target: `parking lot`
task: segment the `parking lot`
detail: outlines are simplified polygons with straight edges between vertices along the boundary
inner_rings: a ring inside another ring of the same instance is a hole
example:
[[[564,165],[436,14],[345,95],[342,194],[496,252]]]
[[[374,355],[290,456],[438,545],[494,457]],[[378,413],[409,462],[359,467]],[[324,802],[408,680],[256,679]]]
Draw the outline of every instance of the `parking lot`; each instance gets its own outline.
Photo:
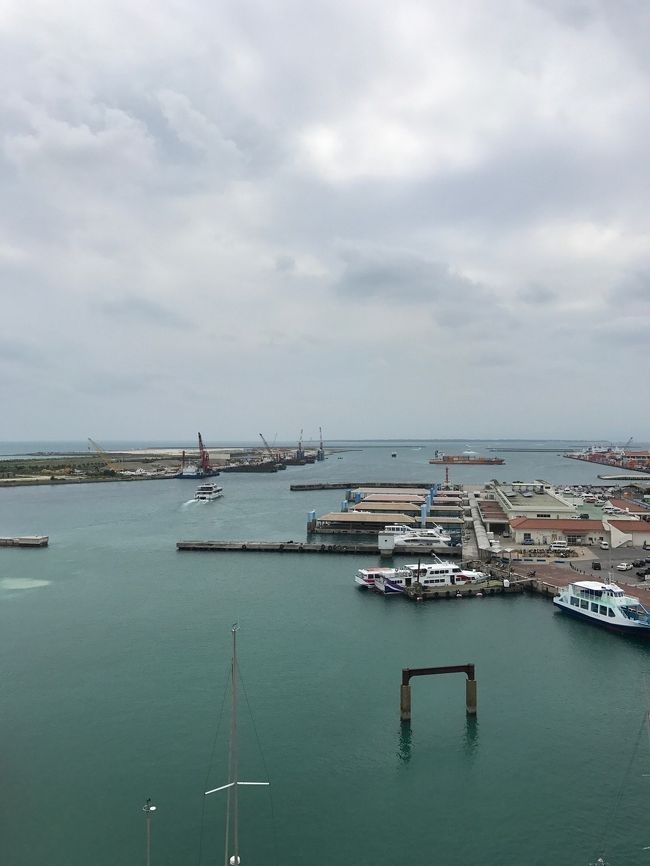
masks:
[[[618,571],[616,566],[623,562],[631,563],[648,559],[647,566],[650,566],[650,550],[645,550],[641,547],[624,547],[612,550],[604,550],[594,547],[592,550],[595,558],[599,560],[601,564],[601,571],[605,573],[611,572],[613,577],[616,574],[631,578],[637,579],[636,571],[640,570],[645,566],[634,566],[630,571]]]

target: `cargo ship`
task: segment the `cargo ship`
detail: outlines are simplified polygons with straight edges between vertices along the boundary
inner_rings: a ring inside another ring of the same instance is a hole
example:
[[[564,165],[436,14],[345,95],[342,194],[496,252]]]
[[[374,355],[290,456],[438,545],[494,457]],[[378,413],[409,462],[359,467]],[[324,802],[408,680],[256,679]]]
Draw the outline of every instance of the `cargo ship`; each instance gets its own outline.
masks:
[[[478,465],[504,465],[505,459],[498,457],[490,457],[482,456],[472,451],[463,452],[462,454],[448,454],[435,450],[434,457],[429,460],[429,464]]]

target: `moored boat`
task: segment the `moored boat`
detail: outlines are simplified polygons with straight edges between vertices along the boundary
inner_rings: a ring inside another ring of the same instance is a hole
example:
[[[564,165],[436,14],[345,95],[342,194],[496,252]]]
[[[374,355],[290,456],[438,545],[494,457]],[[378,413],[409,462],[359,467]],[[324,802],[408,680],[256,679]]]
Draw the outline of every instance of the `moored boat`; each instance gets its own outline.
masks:
[[[497,457],[490,457],[482,456],[472,451],[467,451],[460,454],[446,454],[440,451],[436,450],[433,458],[429,459],[429,464],[477,465],[504,465],[505,459]]]
[[[461,585],[482,581],[487,576],[480,572],[463,570],[456,564],[436,558],[435,562],[411,564],[398,569],[377,569],[378,573],[374,577],[373,589],[385,595],[395,595],[404,593],[418,582],[423,588],[430,588]],[[393,570],[394,574],[386,573]]]
[[[423,546],[430,545],[451,547],[451,535],[443,530],[440,526],[432,528],[426,528],[395,534],[395,547]]]
[[[399,575],[403,570],[405,578],[411,575],[405,568],[394,568],[377,566],[379,567],[362,568],[358,570],[355,576],[355,582],[359,587],[370,589],[374,588],[377,578],[384,578],[393,579]]]
[[[580,619],[584,619],[611,630],[650,637],[650,614],[637,597],[627,595],[617,584],[595,581],[577,581],[562,589],[559,595],[553,599],[553,603],[561,610]]]

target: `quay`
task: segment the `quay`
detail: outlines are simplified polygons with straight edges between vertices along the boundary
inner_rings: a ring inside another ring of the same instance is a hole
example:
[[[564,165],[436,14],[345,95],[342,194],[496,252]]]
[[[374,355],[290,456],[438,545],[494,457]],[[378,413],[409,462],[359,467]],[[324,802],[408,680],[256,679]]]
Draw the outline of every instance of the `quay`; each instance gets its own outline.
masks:
[[[4,537],[0,537],[0,547],[27,547],[31,548],[38,547],[47,547],[49,543],[49,536],[35,536]]]
[[[599,474],[598,478],[602,480],[627,481],[631,481],[633,482],[641,480],[650,480],[650,474],[645,474],[638,470],[634,470],[635,474]]]
[[[230,541],[208,540],[181,540],[176,543],[177,551],[243,552],[312,553],[356,554],[381,555],[382,551],[377,543],[343,543],[298,542],[292,540],[284,542],[272,541]],[[407,556],[411,559],[418,556],[428,556],[432,554],[431,544],[420,547],[411,546],[407,548],[393,550],[391,555]],[[457,551],[453,549],[444,553],[448,556],[460,556],[460,547]]]
[[[326,482],[304,483],[296,483],[290,485],[290,491],[297,492],[326,490],[375,488],[406,489],[410,490],[416,488],[429,490],[436,482],[431,481],[423,482],[417,482],[415,481],[403,482],[373,481],[367,482],[348,481],[346,482]]]

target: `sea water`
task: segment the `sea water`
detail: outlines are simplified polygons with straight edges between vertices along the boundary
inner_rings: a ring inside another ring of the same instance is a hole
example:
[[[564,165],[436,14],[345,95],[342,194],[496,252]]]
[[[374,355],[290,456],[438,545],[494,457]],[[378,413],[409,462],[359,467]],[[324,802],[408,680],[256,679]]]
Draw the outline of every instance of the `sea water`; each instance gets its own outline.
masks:
[[[177,539],[303,539],[308,511],[338,510],[344,491],[289,492],[289,483],[322,480],[441,480],[445,468],[427,464],[433,447],[463,451],[466,444],[348,443],[349,449],[322,463],[270,475],[223,475],[224,498],[210,503],[191,503],[195,483],[184,480],[0,489],[0,535],[48,534],[51,547],[37,550],[0,549],[0,717],[1,723],[0,862],[10,866],[144,863],[145,827],[142,806],[149,796],[158,807],[152,821],[151,866],[223,863],[224,793],[205,798],[202,793],[227,781],[231,625],[239,622],[241,777],[272,782],[270,788],[242,788],[240,826],[242,863],[299,866],[424,864],[518,866],[525,864],[587,864],[603,851],[613,865],[647,863],[650,755],[643,725],[647,710],[648,646],[561,616],[546,599],[522,596],[417,603],[360,592],[352,579],[367,556],[178,553]],[[452,480],[479,483],[493,478],[597,483],[599,468],[546,453],[505,455],[506,466],[451,467]],[[463,675],[413,679],[413,720],[410,728],[399,723],[399,690],[402,667],[475,663],[479,715],[466,719]]]

